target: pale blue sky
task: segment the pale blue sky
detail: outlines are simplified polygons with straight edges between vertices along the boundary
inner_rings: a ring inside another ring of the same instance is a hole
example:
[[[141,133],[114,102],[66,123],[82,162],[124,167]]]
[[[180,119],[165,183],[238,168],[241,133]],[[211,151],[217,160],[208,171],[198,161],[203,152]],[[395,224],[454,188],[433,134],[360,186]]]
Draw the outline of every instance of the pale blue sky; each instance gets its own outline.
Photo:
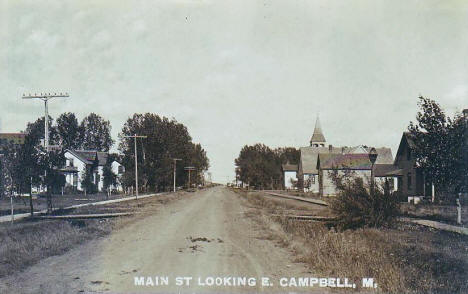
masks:
[[[201,143],[208,152],[215,181],[224,181],[233,176],[234,160],[243,145],[261,142],[271,146],[306,146],[312,134],[316,115],[319,111],[326,140],[333,145],[355,145],[362,144],[391,147],[394,154],[402,132],[416,113],[416,98],[421,94],[438,100],[451,114],[468,106],[468,1],[293,1],[63,1],[0,1],[0,132],[24,130],[25,123],[42,115],[44,107],[37,101],[21,101],[22,92],[67,91],[72,95],[67,101],[52,101],[49,112],[55,117],[66,111],[76,112],[80,119],[89,112],[99,113],[111,121],[115,138],[127,117],[136,112],[152,112],[176,119],[187,126],[195,141]]]

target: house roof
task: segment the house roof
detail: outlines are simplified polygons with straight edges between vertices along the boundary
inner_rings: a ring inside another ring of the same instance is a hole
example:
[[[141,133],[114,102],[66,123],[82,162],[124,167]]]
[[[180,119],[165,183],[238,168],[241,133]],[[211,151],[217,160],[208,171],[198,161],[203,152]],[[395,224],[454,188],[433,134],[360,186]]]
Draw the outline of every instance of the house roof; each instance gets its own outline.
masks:
[[[326,142],[325,138],[322,131],[320,122],[319,117],[317,117],[313,134],[310,141],[312,145],[312,142]]]
[[[415,144],[413,138],[410,133],[411,132],[404,132],[403,135],[406,139],[410,148],[414,148],[415,146]]]
[[[342,148],[340,147],[314,147],[308,146],[310,147],[304,147],[300,148],[300,157],[301,173],[306,174],[318,174],[317,165],[318,154],[323,153],[327,153],[342,154]],[[347,147],[343,147],[346,153]]]
[[[98,165],[98,166],[102,166],[106,165],[108,156],[108,152],[103,152],[92,150],[74,150],[68,149],[67,151],[74,155],[77,158],[86,164],[93,164],[97,159]]]
[[[410,133],[408,132],[403,132],[398,149],[396,155],[401,155],[404,150],[404,146],[408,146],[409,149],[413,149],[415,148],[415,144],[413,139]]]
[[[77,167],[66,166],[66,167],[59,169],[60,172],[69,173],[78,173],[78,171]]]
[[[370,161],[367,153],[355,154],[351,153],[347,154],[335,154],[330,153],[326,154],[319,154],[319,158],[316,166],[321,168],[319,169],[341,169],[364,170],[370,170],[372,165]]]
[[[390,148],[382,147],[378,148],[375,148],[378,155],[377,157],[376,164],[393,164],[393,157],[392,152]],[[370,151],[372,147],[367,147],[366,149],[367,153],[370,152]]]
[[[300,148],[300,156],[301,173],[306,174],[318,174],[317,166],[318,154],[365,154],[366,156],[372,147],[363,146],[349,147],[335,147],[331,146],[325,147],[304,147]],[[384,147],[376,148],[378,156],[377,157],[376,164],[393,164],[393,158],[392,153],[390,148]],[[361,153],[364,151],[365,153]]]
[[[391,164],[376,164],[374,168],[375,177],[382,177],[401,176],[402,174],[402,170],[398,168],[398,166]]]
[[[288,164],[283,164],[282,166],[282,170],[285,171],[297,171],[298,169],[298,165],[292,164],[286,163]]]

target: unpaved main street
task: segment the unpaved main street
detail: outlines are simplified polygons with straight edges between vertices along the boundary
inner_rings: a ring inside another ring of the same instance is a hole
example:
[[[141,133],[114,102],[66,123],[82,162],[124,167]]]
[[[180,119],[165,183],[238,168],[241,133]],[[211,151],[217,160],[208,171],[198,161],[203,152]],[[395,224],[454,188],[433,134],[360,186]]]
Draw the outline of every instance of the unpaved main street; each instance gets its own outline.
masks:
[[[114,232],[108,237],[93,241],[74,249],[63,255],[48,258],[19,274],[0,280],[0,293],[71,293],[95,291],[107,291],[115,293],[143,292],[147,293],[160,292],[254,292],[264,291],[271,292],[292,290],[278,287],[279,277],[294,277],[310,275],[302,264],[293,263],[294,258],[291,253],[264,237],[266,233],[262,228],[245,215],[248,208],[242,204],[238,195],[223,187],[218,187],[197,192],[187,198],[167,204],[150,215]],[[241,287],[231,286],[211,287],[198,285],[199,276],[204,281],[209,277],[251,277],[256,279],[256,285]],[[169,286],[135,286],[135,277],[149,277],[156,283],[155,276],[169,277]],[[175,276],[193,277],[190,286],[175,286]],[[261,287],[261,277],[270,277],[273,287]]]

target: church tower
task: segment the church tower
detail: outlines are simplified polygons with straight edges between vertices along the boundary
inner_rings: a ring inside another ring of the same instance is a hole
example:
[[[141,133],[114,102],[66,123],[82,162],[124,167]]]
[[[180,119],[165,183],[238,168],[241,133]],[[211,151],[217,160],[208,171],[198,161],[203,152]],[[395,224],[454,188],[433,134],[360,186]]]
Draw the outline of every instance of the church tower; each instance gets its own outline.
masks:
[[[313,134],[310,141],[310,146],[315,147],[325,147],[326,141],[321,128],[319,117],[317,115],[317,117]]]

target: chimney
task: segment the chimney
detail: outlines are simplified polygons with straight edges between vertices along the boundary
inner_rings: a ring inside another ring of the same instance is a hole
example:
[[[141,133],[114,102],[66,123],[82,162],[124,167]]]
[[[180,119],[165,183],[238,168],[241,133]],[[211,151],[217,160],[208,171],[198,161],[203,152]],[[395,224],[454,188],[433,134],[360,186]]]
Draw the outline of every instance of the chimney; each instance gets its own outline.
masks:
[[[346,153],[343,151],[345,151],[345,147],[342,147],[341,150],[341,154],[342,154]]]
[[[329,147],[329,152],[332,153],[333,146],[330,144]]]

